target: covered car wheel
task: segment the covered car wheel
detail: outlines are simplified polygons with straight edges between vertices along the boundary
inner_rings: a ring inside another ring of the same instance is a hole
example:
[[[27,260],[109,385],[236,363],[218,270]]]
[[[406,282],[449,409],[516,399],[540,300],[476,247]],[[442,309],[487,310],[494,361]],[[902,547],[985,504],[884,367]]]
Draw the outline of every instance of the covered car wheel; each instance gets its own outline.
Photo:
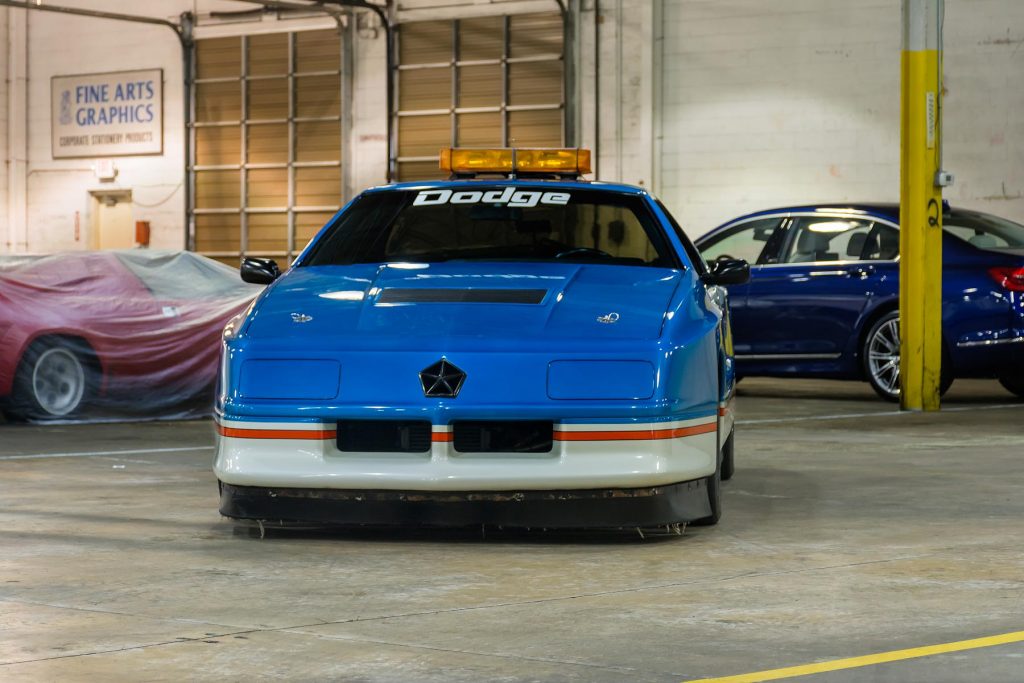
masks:
[[[1000,384],[1009,391],[1019,397],[1024,398],[1024,376],[1007,376],[999,379]]]
[[[861,352],[864,373],[875,392],[885,400],[896,402],[900,400],[900,332],[898,311],[892,311],[880,317],[872,326],[865,337]],[[953,383],[953,378],[947,354],[943,353],[940,387],[940,395],[944,395]]]
[[[46,340],[32,344],[23,357],[15,380],[13,400],[8,411],[18,417],[25,418],[50,419],[72,416],[83,407],[95,384],[95,371],[90,362],[91,355],[84,344],[70,340]]]

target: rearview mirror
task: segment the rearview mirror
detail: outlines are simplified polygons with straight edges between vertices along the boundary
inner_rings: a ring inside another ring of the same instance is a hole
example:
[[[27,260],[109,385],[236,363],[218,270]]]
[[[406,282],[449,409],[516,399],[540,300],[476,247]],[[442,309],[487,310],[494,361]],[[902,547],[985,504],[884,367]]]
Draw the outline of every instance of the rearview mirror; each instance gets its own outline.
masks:
[[[258,284],[269,284],[275,280],[280,276],[281,272],[276,262],[272,259],[252,257],[245,257],[242,261],[240,272],[242,280],[249,283]]]
[[[715,285],[734,285],[743,284],[749,281],[750,273],[750,265],[743,259],[718,259],[709,265],[710,271],[701,278],[706,284]]]

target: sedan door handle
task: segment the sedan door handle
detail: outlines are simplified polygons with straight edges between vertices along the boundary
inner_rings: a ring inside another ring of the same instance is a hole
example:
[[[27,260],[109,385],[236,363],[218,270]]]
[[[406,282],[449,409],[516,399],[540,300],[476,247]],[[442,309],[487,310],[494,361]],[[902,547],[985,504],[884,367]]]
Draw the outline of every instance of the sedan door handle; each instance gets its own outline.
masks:
[[[876,270],[874,266],[868,265],[862,266],[854,266],[848,269],[848,272],[851,277],[858,277],[865,278],[874,274]]]

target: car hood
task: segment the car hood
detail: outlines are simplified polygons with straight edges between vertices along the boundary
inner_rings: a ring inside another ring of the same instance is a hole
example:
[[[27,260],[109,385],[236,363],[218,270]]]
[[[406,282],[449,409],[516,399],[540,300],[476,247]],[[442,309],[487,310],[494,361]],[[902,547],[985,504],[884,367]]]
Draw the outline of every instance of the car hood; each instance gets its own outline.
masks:
[[[306,338],[312,340],[351,338],[371,346],[384,340],[415,346],[432,337],[470,337],[506,340],[519,338],[652,339],[660,336],[667,309],[683,273],[678,270],[649,267],[612,265],[541,263],[446,262],[426,264],[410,263],[296,267],[271,286],[259,302],[243,335],[259,340]]]

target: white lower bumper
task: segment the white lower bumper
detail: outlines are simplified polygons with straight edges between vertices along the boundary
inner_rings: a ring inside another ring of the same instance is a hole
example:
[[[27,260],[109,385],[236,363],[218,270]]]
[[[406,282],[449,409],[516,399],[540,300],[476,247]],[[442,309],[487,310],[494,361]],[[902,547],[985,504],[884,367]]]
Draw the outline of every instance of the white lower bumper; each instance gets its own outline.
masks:
[[[434,441],[428,453],[353,453],[338,451],[333,425],[226,421],[219,422],[214,470],[219,480],[237,486],[438,491],[475,491],[628,488],[663,485],[711,476],[716,466],[718,418],[714,416],[694,420],[640,424],[556,424],[552,452],[534,454],[456,453],[447,427],[434,426]]]

